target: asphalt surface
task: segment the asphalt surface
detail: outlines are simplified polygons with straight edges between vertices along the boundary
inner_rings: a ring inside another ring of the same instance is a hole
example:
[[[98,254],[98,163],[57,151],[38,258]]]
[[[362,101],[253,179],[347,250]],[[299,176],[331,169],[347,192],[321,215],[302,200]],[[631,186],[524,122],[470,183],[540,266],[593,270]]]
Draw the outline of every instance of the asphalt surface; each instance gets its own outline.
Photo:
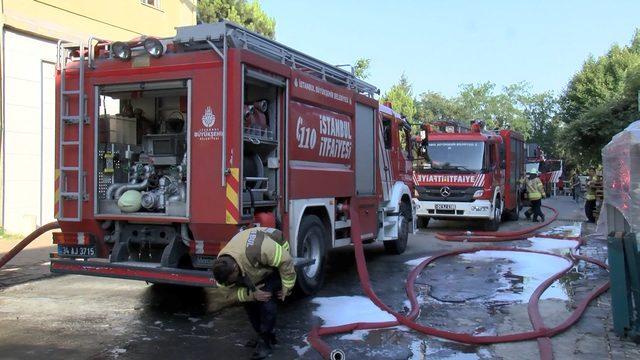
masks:
[[[254,336],[242,307],[222,305],[215,290],[151,285],[141,282],[69,275],[46,277],[0,288],[0,359],[170,359],[249,358],[252,351],[242,345]],[[522,297],[530,290],[529,275],[510,270],[515,260],[507,258],[484,259],[453,257],[436,261],[418,279],[417,284],[421,305],[420,323],[450,330],[478,334],[503,334],[531,329]],[[291,299],[280,307],[277,335],[280,342],[271,359],[321,359],[305,340],[311,326],[363,316],[365,320],[383,316],[363,300],[351,248],[331,252],[324,288],[314,297]],[[535,341],[487,346],[470,346],[424,336],[400,327],[326,338],[332,348],[344,350],[347,359],[538,359],[539,355]],[[387,256],[380,244],[367,245],[365,249],[373,287],[383,300],[397,310],[406,310],[405,279],[412,267],[405,262],[437,254],[447,250],[478,246],[483,244],[446,243],[435,239],[434,232],[446,229],[476,229],[475,223],[435,221],[428,228],[410,236],[409,247],[403,255]],[[640,356],[637,345],[618,339],[612,334],[608,294],[592,304],[576,326],[553,339],[555,356],[559,359],[634,359]],[[542,313],[548,325],[554,325],[566,317],[583,295],[608,278],[605,272],[583,264],[553,286],[559,297],[541,301]],[[572,225],[581,217],[580,206],[565,198],[544,201],[559,208],[563,220],[549,226]],[[606,258],[606,241],[591,236],[582,253],[602,259]],[[533,264],[533,273],[552,264],[547,260],[523,259]],[[516,229],[531,225],[524,221],[503,223],[502,229]],[[522,240],[500,244],[508,246],[531,247],[533,242]],[[582,224],[583,233],[593,232],[593,226]]]

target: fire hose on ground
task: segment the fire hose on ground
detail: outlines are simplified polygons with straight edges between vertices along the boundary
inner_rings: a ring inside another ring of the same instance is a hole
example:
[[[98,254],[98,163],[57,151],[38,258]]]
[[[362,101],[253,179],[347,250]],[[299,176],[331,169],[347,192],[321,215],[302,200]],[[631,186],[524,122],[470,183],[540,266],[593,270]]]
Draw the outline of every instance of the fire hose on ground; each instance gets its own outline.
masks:
[[[411,308],[408,314],[404,315],[392,309],[379,298],[371,287],[363,246],[360,236],[361,231],[356,206],[350,206],[351,232],[353,241],[358,275],[364,292],[376,306],[394,316],[396,321],[351,323],[338,326],[313,328],[308,336],[309,343],[325,358],[331,358],[332,348],[322,340],[322,336],[351,332],[355,330],[367,330],[387,328],[402,325],[424,334],[471,345],[479,345],[536,340],[540,351],[540,358],[544,360],[553,359],[553,352],[550,338],[566,330],[578,321],[591,301],[609,289],[609,281],[593,289],[585,299],[579,303],[567,319],[555,327],[546,327],[538,306],[541,295],[554,282],[566,274],[581,260],[594,264],[607,271],[607,265],[599,260],[579,255],[572,251],[568,257],[550,252],[502,246],[486,246],[450,251],[428,258],[415,267],[408,275],[406,286],[406,293],[409,299]],[[569,264],[563,269],[541,283],[534,291],[529,301],[527,309],[530,321],[533,327],[532,331],[501,335],[474,335],[443,330],[419,324],[416,321],[420,313],[420,309],[414,287],[415,281],[425,267],[437,260],[445,257],[476,252],[483,250],[511,251],[541,254],[558,257],[569,260]],[[525,239],[535,231],[553,222],[558,216],[557,210],[544,206],[553,211],[554,215],[541,223],[520,231],[498,232],[460,232],[435,235],[438,239],[449,241],[487,242]],[[579,239],[579,246],[583,241]]]
[[[22,240],[1,258],[0,259],[0,268],[1,268],[14,257],[29,244],[41,235],[51,230],[58,229],[60,224],[56,221],[45,224],[34,231]]]

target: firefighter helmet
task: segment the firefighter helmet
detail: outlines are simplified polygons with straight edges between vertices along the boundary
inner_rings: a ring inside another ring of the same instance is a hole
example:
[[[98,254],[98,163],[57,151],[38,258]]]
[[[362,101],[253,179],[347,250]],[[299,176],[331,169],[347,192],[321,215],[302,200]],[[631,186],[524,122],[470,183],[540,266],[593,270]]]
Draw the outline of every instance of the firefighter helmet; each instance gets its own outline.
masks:
[[[120,210],[127,213],[139,211],[141,207],[141,201],[142,195],[139,191],[135,190],[127,190],[118,200],[118,206]]]

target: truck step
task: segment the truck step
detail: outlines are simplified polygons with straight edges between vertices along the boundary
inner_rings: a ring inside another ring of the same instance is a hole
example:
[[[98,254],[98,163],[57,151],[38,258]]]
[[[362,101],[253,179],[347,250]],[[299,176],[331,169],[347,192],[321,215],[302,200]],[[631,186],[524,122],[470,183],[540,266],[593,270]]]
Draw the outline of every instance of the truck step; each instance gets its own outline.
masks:
[[[344,221],[336,221],[335,224],[335,230],[337,230],[351,227],[351,219]]]
[[[338,247],[347,246],[352,244],[351,238],[349,237],[345,238],[343,238],[335,239],[334,246],[334,247]]]
[[[386,227],[395,225],[398,222],[394,221],[384,221],[382,225],[384,226],[382,227]]]

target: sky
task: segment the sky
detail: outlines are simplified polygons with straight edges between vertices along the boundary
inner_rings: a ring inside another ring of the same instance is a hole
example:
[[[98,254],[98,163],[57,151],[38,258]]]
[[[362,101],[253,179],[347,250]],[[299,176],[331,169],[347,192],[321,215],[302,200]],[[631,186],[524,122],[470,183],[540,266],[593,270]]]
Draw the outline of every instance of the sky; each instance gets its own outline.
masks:
[[[552,91],[559,94],[590,54],[597,56],[605,54],[613,43],[625,45],[630,42],[636,28],[640,27],[640,1],[634,0],[442,0],[404,1],[385,0],[325,0],[321,1],[297,0],[260,0],[261,4],[266,13],[276,19],[276,40],[312,56],[333,64],[355,63],[356,59],[362,57],[371,59],[370,77],[366,80],[379,87],[384,94],[404,72],[413,86],[414,96],[427,91],[439,92],[447,96],[457,95],[460,84],[491,81],[500,87],[522,81],[530,83],[534,92]]]

